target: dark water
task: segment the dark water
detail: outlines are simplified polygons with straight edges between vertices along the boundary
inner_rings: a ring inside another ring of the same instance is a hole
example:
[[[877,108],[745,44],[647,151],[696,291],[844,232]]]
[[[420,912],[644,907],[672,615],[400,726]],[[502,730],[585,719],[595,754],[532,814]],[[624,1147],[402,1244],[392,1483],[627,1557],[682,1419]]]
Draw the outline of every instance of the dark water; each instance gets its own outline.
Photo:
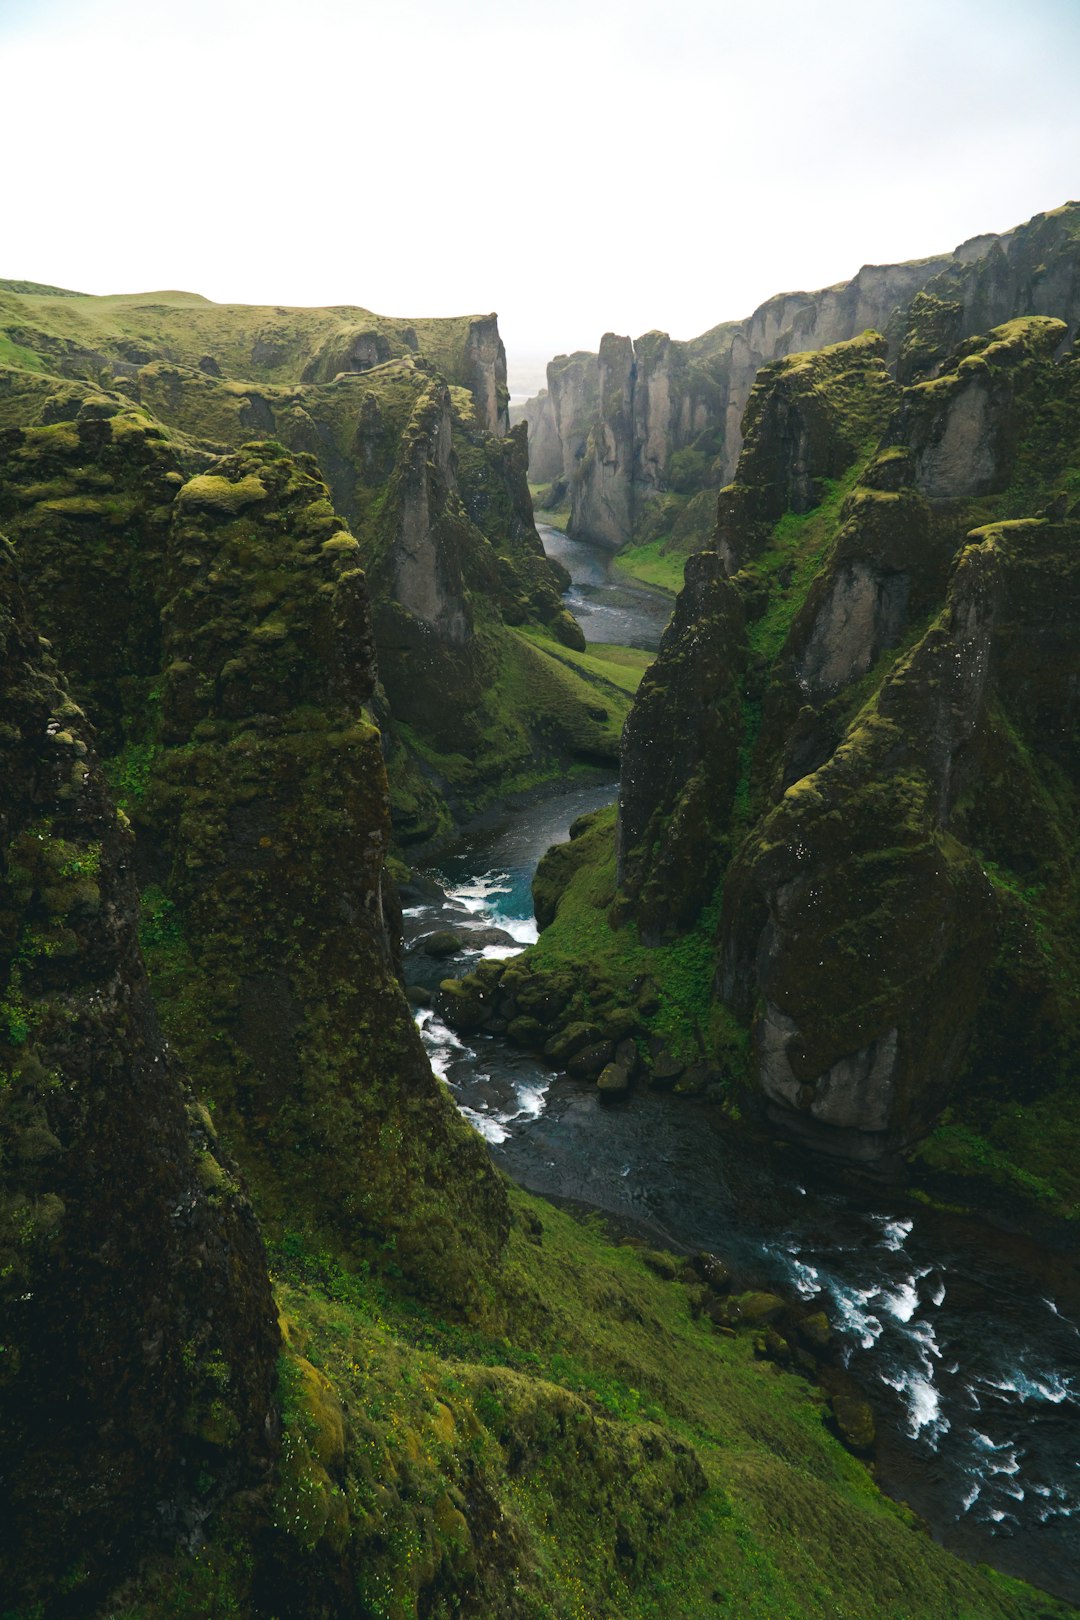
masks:
[[[588,641],[655,650],[673,609],[673,598],[662,592],[626,582],[615,571],[611,554],[601,548],[567,538],[563,533],[539,522],[537,528],[548,555],[563,563],[572,576],[573,585],[564,598],[567,606],[579,621]]]
[[[590,1204],[669,1244],[718,1251],[747,1278],[822,1302],[842,1339],[844,1358],[872,1399],[882,1432],[877,1461],[881,1482],[920,1512],[945,1544],[1080,1602],[1080,1292],[1075,1266],[1026,1242],[930,1212],[896,1190],[856,1191],[795,1151],[735,1139],[708,1106],[638,1090],[625,1107],[600,1108],[594,1089],[553,1074],[535,1059],[489,1037],[459,1038],[426,1009],[418,1017],[433,1066],[448,1082],[465,1114],[490,1142],[495,1159],[529,1190]],[[410,906],[406,924],[411,939],[442,926],[496,924],[522,944],[535,937],[529,882],[537,860],[579,813],[615,798],[616,784],[575,788],[487,819],[434,872],[445,894]],[[412,950],[409,977],[429,983],[476,962],[477,954],[436,965]],[[559,536],[567,565],[601,572],[607,559]],[[615,599],[610,608],[624,626],[641,604]],[[484,954],[511,954],[513,942],[482,947]]]

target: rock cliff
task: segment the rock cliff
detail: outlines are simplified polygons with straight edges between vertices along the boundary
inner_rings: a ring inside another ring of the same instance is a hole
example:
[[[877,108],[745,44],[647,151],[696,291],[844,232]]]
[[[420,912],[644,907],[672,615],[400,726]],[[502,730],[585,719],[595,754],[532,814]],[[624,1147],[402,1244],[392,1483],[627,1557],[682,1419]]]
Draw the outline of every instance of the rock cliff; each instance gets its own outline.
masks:
[[[0,1540],[0,1580],[6,1604],[34,1608],[61,1575],[81,1613],[147,1541],[193,1535],[229,1490],[266,1484],[274,1453],[273,1371],[278,1339],[262,1241],[233,1162],[161,1035],[138,945],[139,905],[133,876],[134,846],[127,820],[111,803],[84,713],[65,689],[50,653],[31,628],[11,549],[0,540],[0,1163],[0,1293],[3,1321],[0,1373],[0,1501],[6,1530]]]
[[[633,341],[606,336],[599,354],[557,358],[549,368],[547,399],[530,402],[525,413],[540,447],[532,478],[570,501],[569,532],[617,548],[665,536],[680,551],[697,550],[707,537],[696,523],[689,534],[676,531],[687,502],[703,489],[718,489],[734,476],[742,441],[742,420],[759,368],[787,355],[846,341],[871,328],[885,333],[889,367],[904,384],[931,374],[958,341],[1022,315],[1037,314],[1063,319],[1072,334],[1080,317],[1080,205],[1069,203],[1002,236],[980,236],[939,257],[888,266],[864,266],[852,280],[814,293],[789,293],[771,298],[744,321],[726,323],[686,343],[655,332]],[[623,380],[614,388],[603,380],[615,345],[623,344]],[[563,448],[562,472],[555,472],[554,438]]]
[[[10,520],[37,620],[66,654],[78,696],[88,703],[112,684],[124,698],[107,763],[141,835],[150,962],[170,1035],[218,1106],[221,1128],[259,1191],[264,1219],[284,1220],[291,1207],[356,1255],[393,1242],[405,1270],[464,1301],[475,1288],[475,1268],[500,1231],[501,1196],[482,1151],[431,1076],[395,973],[384,865],[390,849],[390,807],[379,731],[368,716],[379,695],[366,580],[358,565],[361,548],[334,511],[314,461],[273,446],[250,446],[188,478],[176,450],[149,419],[132,412],[8,433],[0,511]],[[93,632],[113,612],[132,624],[133,633],[99,661]],[[449,1186],[471,1155],[475,1227]],[[59,496],[89,479],[96,494]],[[61,588],[71,561],[78,591]]]
[[[349,310],[263,310],[214,305],[180,294],[116,301],[0,291],[0,326],[20,339],[0,376],[0,421],[17,427],[50,423],[125,420],[135,406],[164,426],[189,472],[223,451],[266,436],[316,458],[335,506],[358,539],[370,582],[385,690],[375,699],[390,769],[396,837],[402,845],[428,838],[524,772],[557,771],[576,758],[613,760],[624,708],[611,720],[586,672],[568,688],[558,659],[542,646],[582,648],[584,639],[560,600],[567,578],[545,556],[533,523],[522,429],[507,430],[505,359],[495,317],[404,323]],[[128,620],[130,591],[110,605],[118,633],[114,663],[129,678],[132,639],[156,634],[155,624]],[[104,724],[121,698],[104,665],[95,667]],[[524,671],[538,662],[551,707],[524,695]],[[163,503],[148,484],[130,496],[142,522]],[[80,563],[57,586],[75,600]],[[539,632],[540,645],[521,643],[520,629]],[[107,432],[90,450],[111,456]]]
[[[1080,1125],[1068,1081],[1080,1050],[1073,864],[1080,642],[1080,361],[1064,321],[1034,315],[963,340],[930,378],[902,389],[887,370],[888,344],[874,333],[762,367],[749,398],[737,480],[720,493],[715,545],[688,561],[685,590],[626,726],[617,828],[599,818],[537,874],[546,928],[538,946],[509,971],[486,970],[446,1005],[475,1026],[496,976],[519,1006],[545,1008],[535,1039],[575,1073],[610,1060],[623,1036],[650,1042],[654,1074],[720,1095],[745,1082],[771,1124],[830,1154],[872,1160],[924,1140],[920,1161],[953,1175],[986,1176],[1015,1201],[1066,1214],[1080,1193],[1069,1159]],[[564,973],[587,938],[590,964],[579,988]]]

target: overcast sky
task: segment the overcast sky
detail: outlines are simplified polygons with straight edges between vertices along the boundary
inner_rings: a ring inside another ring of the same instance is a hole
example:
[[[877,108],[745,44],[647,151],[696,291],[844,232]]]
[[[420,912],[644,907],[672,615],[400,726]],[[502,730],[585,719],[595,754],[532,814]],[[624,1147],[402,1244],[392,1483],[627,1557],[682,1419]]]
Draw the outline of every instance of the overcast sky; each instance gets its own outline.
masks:
[[[359,305],[400,316],[498,310],[514,373],[559,350],[595,347],[601,332],[664,328],[683,338],[747,313],[771,293],[846,279],[863,263],[923,256],[1080,196],[1080,0],[536,0],[177,0],[0,0],[0,139],[4,156],[0,273],[97,292],[187,288],[221,301]]]

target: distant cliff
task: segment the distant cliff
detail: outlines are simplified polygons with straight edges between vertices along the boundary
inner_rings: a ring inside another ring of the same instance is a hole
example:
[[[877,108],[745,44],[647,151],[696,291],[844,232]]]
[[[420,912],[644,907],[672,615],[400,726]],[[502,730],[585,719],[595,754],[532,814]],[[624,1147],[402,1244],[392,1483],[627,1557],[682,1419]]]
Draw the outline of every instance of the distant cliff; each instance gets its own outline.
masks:
[[[1068,204],[1001,236],[978,236],[943,256],[888,266],[864,266],[852,280],[814,293],[781,294],[770,299],[745,320],[723,324],[686,343],[654,331],[634,341],[607,333],[597,355],[560,356],[548,365],[548,390],[523,409],[536,450],[529,471],[534,484],[552,485],[548,500],[570,502],[569,533],[616,548],[673,534],[680,551],[696,550],[708,536],[707,520],[685,512],[694,494],[726,484],[734,475],[742,442],[742,419],[758,368],[782,356],[845,341],[872,327],[886,334],[888,367],[905,383],[931,373],[959,340],[1025,313],[1060,317],[1073,333],[1080,318],[1080,205]]]

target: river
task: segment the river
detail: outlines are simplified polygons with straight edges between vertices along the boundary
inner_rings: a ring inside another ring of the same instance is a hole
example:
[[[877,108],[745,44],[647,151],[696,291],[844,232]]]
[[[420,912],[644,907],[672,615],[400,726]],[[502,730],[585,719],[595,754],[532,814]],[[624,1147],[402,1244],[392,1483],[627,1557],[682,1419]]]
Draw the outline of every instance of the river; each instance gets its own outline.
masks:
[[[431,1062],[502,1166],[528,1190],[592,1206],[668,1246],[717,1251],[744,1277],[823,1304],[841,1338],[843,1359],[871,1398],[878,1420],[877,1472],[883,1487],[910,1503],[945,1544],[1080,1604],[1080,1296],[1074,1267],[1027,1241],[926,1209],[895,1187],[868,1192],[790,1147],[750,1142],[708,1105],[638,1089],[625,1107],[600,1107],[595,1088],[554,1074],[535,1058],[491,1036],[460,1039],[427,1007],[417,1015]],[[536,937],[529,886],[537,860],[581,812],[613,801],[618,783],[599,779],[491,813],[443,853],[406,908],[407,980],[430,987],[485,955],[509,955]],[[572,571],[567,601],[591,640],[655,648],[671,607],[670,599],[616,578],[608,555],[540,525],[544,545]],[[504,938],[442,963],[427,957],[417,942],[439,927],[502,929]]]

